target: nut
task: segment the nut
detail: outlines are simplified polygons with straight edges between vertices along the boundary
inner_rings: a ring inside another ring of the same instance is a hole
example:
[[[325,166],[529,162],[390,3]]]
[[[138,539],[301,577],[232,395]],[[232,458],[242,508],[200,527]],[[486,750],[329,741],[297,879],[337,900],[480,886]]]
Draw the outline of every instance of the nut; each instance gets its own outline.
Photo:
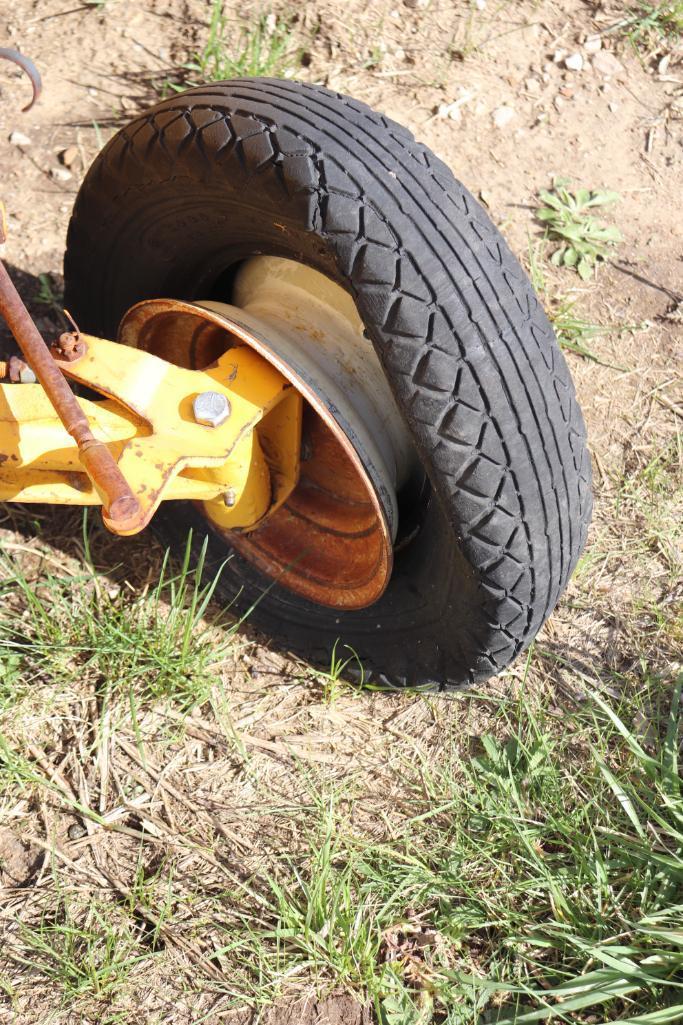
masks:
[[[85,343],[81,340],[80,336],[73,332],[64,332],[59,337],[57,341],[53,343],[51,349],[53,358],[66,362],[74,362],[82,357],[86,351]]]
[[[231,407],[228,398],[222,393],[211,391],[207,391],[196,396],[193,402],[193,412],[196,423],[215,428],[223,424],[231,414]]]
[[[11,356],[7,366],[7,373],[11,382],[16,383],[36,383],[36,375],[25,361],[16,356]]]

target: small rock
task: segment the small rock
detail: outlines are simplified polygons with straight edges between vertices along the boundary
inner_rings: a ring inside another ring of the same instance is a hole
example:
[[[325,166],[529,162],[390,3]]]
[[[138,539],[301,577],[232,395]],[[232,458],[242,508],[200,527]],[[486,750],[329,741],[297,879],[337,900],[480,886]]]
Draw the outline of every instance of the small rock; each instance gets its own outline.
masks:
[[[587,53],[592,54],[597,53],[602,47],[602,38],[598,35],[594,35],[587,37],[584,43],[584,48]]]
[[[575,90],[570,86],[564,86],[560,88],[559,92],[562,97],[566,99],[572,99],[575,94]]]
[[[397,60],[401,61],[405,60],[406,56],[406,51],[400,47],[395,50],[394,55]]]
[[[667,73],[671,57],[671,53],[667,53],[658,63],[657,70],[659,75],[663,75]]]
[[[554,64],[559,64],[563,62],[568,52],[562,49],[558,49],[554,51],[552,60]]]
[[[462,117],[462,114],[459,103],[455,102],[450,104],[440,104],[436,112],[438,117],[445,119],[450,119],[454,121],[460,121]]]
[[[75,841],[80,839],[87,835],[87,828],[80,822],[73,822],[68,828],[67,833],[70,840]]]
[[[559,95],[554,98],[553,103],[555,108],[559,113],[563,108],[566,101]]]
[[[619,110],[620,105],[619,103],[615,101],[611,101],[608,105],[610,112],[614,113]]]
[[[29,137],[17,130],[15,130],[8,136],[10,144],[17,146],[27,146],[31,145],[31,141]]]
[[[63,167],[54,167],[50,169],[50,174],[53,179],[60,182],[66,182],[72,180],[72,175],[70,171]]]
[[[71,145],[59,153],[59,159],[62,164],[68,168],[72,166],[77,160],[79,156],[79,148],[75,145]]]
[[[426,9],[431,1],[429,0],[403,0],[405,6],[411,9]]]
[[[516,116],[516,111],[512,108],[508,106],[501,106],[494,109],[492,113],[492,119],[495,126],[502,129],[508,125]]]
[[[526,91],[532,94],[536,95],[540,93],[541,89],[541,84],[538,79],[534,78],[529,78],[525,80],[525,85]]]
[[[583,69],[584,63],[584,59],[580,53],[577,52],[565,57],[564,64],[567,69],[572,71],[579,72]]]
[[[606,77],[610,77],[624,72],[624,67],[620,61],[611,53],[605,50],[601,50],[594,55],[591,62],[594,70]]]

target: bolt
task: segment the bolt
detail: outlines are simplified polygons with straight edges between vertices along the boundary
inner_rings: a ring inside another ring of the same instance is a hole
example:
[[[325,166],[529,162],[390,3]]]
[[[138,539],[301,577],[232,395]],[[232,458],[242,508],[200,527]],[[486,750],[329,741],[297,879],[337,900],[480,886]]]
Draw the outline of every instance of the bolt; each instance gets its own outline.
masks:
[[[7,365],[7,373],[11,382],[16,383],[35,383],[37,379],[35,374],[25,361],[16,356],[11,356]]]
[[[224,502],[227,507],[233,507],[236,503],[237,500],[235,491],[233,488],[229,488],[223,495]]]
[[[52,354],[55,359],[65,362],[73,362],[79,359],[85,354],[86,348],[85,344],[75,332],[65,332],[60,335],[58,340],[52,344],[51,349]]]
[[[224,394],[212,391],[197,394],[193,402],[193,411],[196,422],[203,425],[214,428],[223,424],[231,414],[231,408],[229,400]]]
[[[19,379],[20,383],[30,383],[32,384],[37,382],[36,376],[34,372],[29,366],[21,370],[19,374]]]

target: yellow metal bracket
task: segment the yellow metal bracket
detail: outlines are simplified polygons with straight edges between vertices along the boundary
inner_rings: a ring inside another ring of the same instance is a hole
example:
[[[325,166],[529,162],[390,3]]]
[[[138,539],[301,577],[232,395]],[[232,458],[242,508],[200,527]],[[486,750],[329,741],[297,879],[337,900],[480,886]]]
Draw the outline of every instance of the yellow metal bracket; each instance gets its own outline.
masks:
[[[85,334],[80,336],[84,354],[73,362],[58,362],[65,376],[106,396],[102,401],[79,400],[94,435],[108,447],[141,506],[141,516],[132,529],[116,529],[118,533],[134,534],[147,525],[163,499],[188,499],[204,501],[211,519],[225,529],[252,529],[284,502],[298,481],[302,409],[302,398],[278,370],[247,346],[234,346],[204,371],[182,369],[149,353]],[[40,384],[0,384],[0,501],[98,505],[102,501],[80,461],[77,447],[63,426]],[[229,414],[218,426],[197,421],[196,399],[210,392],[226,397]]]

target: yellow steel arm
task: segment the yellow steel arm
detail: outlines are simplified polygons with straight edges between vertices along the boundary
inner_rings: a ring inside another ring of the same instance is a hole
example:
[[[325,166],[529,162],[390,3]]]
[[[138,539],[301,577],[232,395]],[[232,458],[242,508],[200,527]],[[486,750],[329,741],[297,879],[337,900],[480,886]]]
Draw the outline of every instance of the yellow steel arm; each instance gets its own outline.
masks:
[[[75,361],[58,364],[67,376],[107,396],[103,401],[79,400],[95,437],[107,445],[139,502],[142,516],[133,528],[117,532],[135,533],[147,524],[163,499],[192,499],[206,501],[211,518],[225,529],[254,527],[285,500],[297,482],[303,400],[277,370],[247,346],[235,346],[204,372],[182,369],[148,353],[83,334],[84,355]],[[94,505],[102,503],[80,461],[77,446],[62,425],[41,385],[35,384],[0,384],[0,501]],[[210,392],[226,397],[230,414],[217,427],[197,422],[195,399]]]

